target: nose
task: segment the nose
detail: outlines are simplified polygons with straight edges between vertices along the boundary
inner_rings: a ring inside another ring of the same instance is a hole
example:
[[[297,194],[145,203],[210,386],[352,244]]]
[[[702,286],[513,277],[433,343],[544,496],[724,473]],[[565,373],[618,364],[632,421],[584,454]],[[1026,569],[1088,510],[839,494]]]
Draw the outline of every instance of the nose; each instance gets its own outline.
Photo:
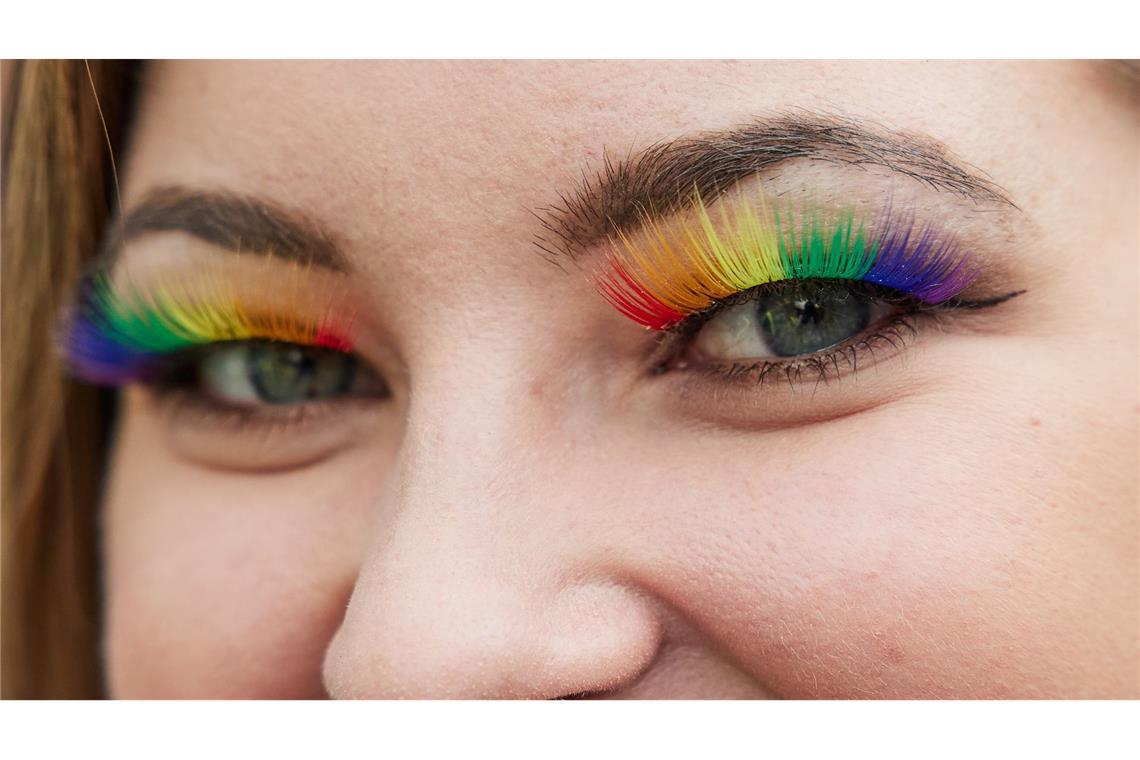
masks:
[[[556,446],[533,426],[511,422],[527,417],[518,393],[503,393],[498,404],[483,395],[476,408],[461,409],[460,393],[431,409],[411,408],[399,459],[378,507],[381,517],[341,625],[327,651],[322,676],[331,696],[345,698],[555,698],[622,688],[636,680],[653,662],[661,640],[660,614],[653,598],[627,579],[620,555],[591,515],[606,507],[595,492],[560,487],[558,483],[585,482],[581,475],[555,473],[540,452],[549,448],[566,452],[565,440]],[[558,465],[570,466],[563,455]]]

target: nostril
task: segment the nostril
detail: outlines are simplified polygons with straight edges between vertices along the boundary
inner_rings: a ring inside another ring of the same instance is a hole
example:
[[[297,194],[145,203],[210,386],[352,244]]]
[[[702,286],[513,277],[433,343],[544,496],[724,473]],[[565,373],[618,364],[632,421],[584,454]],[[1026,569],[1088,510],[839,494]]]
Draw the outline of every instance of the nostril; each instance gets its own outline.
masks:
[[[547,698],[549,701],[566,700],[602,700],[614,698],[630,689],[634,688],[641,680],[640,676],[638,679],[614,688],[604,688],[585,690]]]
[[[550,698],[553,700],[583,700],[604,699],[609,692],[607,691],[584,691],[571,694]]]

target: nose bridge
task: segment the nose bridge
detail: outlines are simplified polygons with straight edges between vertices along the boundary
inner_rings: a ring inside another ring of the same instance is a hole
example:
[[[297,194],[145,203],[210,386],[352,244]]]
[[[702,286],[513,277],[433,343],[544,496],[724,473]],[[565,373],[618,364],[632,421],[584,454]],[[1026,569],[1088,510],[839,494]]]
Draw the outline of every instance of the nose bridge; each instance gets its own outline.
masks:
[[[486,383],[478,390],[455,384],[436,391],[443,400],[411,408],[403,445],[383,504],[383,538],[369,557],[382,573],[418,573],[419,578],[460,590],[466,584],[487,589],[514,576],[524,576],[533,584],[537,581],[521,567],[527,557],[526,543],[538,537],[525,531],[532,518],[528,494],[534,497],[539,463],[529,459],[515,418],[525,414],[502,393],[491,392]]]
[[[450,367],[439,370],[438,375],[414,393],[410,403],[404,441],[400,454],[398,487],[406,494],[417,488],[443,489],[455,487],[459,498],[472,489],[497,492],[509,487],[508,482],[520,474],[520,460],[526,456],[527,420],[533,414],[527,403],[524,378],[508,376],[503,370],[483,370],[475,383]],[[488,500],[484,506],[492,507],[498,500]]]
[[[599,547],[590,530],[574,530],[580,519],[566,519],[567,511],[591,505],[577,503],[545,449],[559,449],[559,431],[539,422],[550,409],[528,408],[543,402],[527,389],[528,380],[503,374],[483,376],[478,384],[464,382],[453,373],[423,388],[411,403],[399,459],[379,505],[382,516],[341,627],[328,652],[325,667],[326,685],[334,696],[542,697],[602,689],[635,677],[654,657],[659,629],[651,600],[606,572],[597,572]]]

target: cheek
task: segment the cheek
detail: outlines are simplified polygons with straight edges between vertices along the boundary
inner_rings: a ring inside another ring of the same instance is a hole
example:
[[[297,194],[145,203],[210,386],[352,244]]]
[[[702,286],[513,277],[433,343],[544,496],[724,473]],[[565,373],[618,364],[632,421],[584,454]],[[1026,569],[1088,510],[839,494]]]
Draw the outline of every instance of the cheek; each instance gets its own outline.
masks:
[[[1076,407],[1074,389],[1055,378],[977,393],[969,386],[901,399],[869,412],[819,425],[760,434],[682,431],[672,422],[649,433],[634,423],[597,431],[566,460],[565,451],[537,441],[528,449],[543,461],[512,469],[511,525],[543,537],[527,555],[544,562],[574,550],[598,554],[621,575],[669,603],[766,689],[787,697],[900,697],[1102,696],[1135,691],[1137,613],[1135,475],[1126,478],[1136,433],[1125,425],[1090,424],[1094,410]],[[106,509],[109,675],[114,696],[320,696],[324,652],[338,627],[370,543],[377,543],[398,435],[386,450],[361,449],[300,472],[260,476],[213,473],[179,464],[166,453],[154,419],[130,414],[120,436]],[[995,376],[1018,377],[1016,366],[1052,366],[1056,361],[1021,355],[1010,345],[1007,367],[992,366]]]
[[[376,481],[377,454],[353,456],[285,476],[211,473],[179,463],[164,454],[158,431],[136,415],[121,431],[106,507],[107,668],[112,694],[118,697],[315,697],[323,695],[319,671],[325,647],[340,623],[365,547],[370,500],[361,497],[361,485]]]
[[[713,636],[758,681],[781,695],[796,697],[971,697],[1097,695],[1121,686],[1120,662],[1137,662],[1127,633],[1137,586],[1120,569],[1135,566],[1135,550],[1121,541],[1120,530],[1136,532],[1126,500],[1103,499],[1086,477],[1057,464],[1057,447],[1084,446],[1076,419],[1049,419],[1054,431],[1031,426],[1038,404],[1012,393],[980,409],[976,395],[901,402],[821,427],[706,441],[703,472],[694,465],[689,444],[661,458],[670,499],[657,505],[672,523],[644,547],[644,581]],[[745,445],[755,453],[750,463],[740,453]]]

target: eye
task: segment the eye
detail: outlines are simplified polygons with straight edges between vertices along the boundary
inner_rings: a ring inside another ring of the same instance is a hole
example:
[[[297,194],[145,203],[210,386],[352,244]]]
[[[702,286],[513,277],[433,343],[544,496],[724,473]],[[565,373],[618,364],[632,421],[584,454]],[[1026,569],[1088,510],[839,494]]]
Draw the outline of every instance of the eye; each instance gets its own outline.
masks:
[[[877,298],[861,283],[857,285],[833,281],[785,281],[760,288],[745,295],[742,301],[720,309],[700,325],[690,342],[691,350],[701,359],[713,362],[801,356],[818,352],[853,338],[891,313],[895,307],[883,298]]]
[[[243,341],[224,343],[208,348],[184,368],[182,382],[212,400],[231,406],[292,405],[350,395],[386,395],[387,390],[382,380],[350,354],[329,349],[274,341]]]

